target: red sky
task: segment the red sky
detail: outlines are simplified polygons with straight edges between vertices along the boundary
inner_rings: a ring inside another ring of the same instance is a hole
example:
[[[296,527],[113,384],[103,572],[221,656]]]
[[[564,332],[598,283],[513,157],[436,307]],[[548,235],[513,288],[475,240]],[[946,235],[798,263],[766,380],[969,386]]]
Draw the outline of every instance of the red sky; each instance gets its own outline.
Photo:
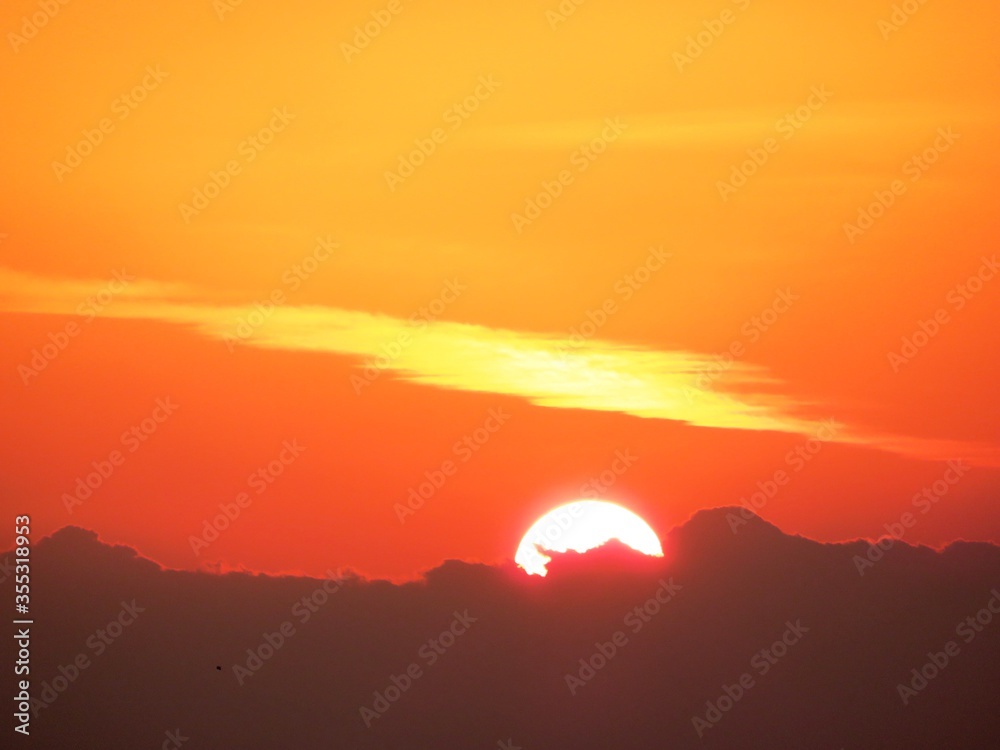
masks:
[[[877,536],[909,510],[917,519],[905,539],[935,545],[959,538],[1000,541],[996,327],[1000,306],[995,213],[998,9],[973,2],[926,5],[892,30],[892,4],[853,1],[823,9],[792,3],[584,4],[561,23],[543,1],[505,7],[400,1],[388,24],[362,50],[348,48],[374,8],[356,1],[331,10],[242,4],[221,16],[209,1],[164,11],[104,1],[65,5],[32,35],[34,2],[13,2],[1,10],[0,84],[10,100],[0,150],[0,337],[0,482],[8,513],[31,513],[37,534],[77,523],[175,568],[211,565],[315,574],[341,566],[401,578],[450,558],[491,561],[512,556],[522,533],[549,507],[593,492],[629,506],[662,533],[700,508],[736,504],[783,471],[787,480],[757,511],[786,531],[824,540]],[[418,511],[400,517],[397,504],[449,460],[454,470]],[[198,555],[191,546],[222,505],[235,505],[240,516]],[[66,498],[98,462],[114,468],[98,489],[68,512]],[[269,485],[251,475],[284,455],[287,463]],[[930,507],[913,498],[936,481],[948,492]],[[163,420],[142,441],[127,434],[156,412]],[[273,296],[273,310],[257,325],[255,303]],[[695,56],[706,29],[722,30]],[[604,472],[614,485],[584,488]]]

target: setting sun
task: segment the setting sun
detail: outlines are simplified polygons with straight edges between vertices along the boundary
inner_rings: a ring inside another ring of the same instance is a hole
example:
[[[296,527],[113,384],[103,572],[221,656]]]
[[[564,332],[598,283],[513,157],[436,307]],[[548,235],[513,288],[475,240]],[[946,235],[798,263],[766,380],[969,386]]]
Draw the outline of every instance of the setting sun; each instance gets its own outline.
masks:
[[[620,505],[603,501],[581,500],[558,507],[550,511],[536,521],[525,534],[516,552],[515,562],[528,573],[543,576],[547,574],[546,564],[552,559],[542,551],[565,552],[571,550],[578,552],[585,552],[601,545],[612,539],[616,539],[636,550],[645,554],[659,557],[663,554],[660,542],[655,532],[642,518]]]

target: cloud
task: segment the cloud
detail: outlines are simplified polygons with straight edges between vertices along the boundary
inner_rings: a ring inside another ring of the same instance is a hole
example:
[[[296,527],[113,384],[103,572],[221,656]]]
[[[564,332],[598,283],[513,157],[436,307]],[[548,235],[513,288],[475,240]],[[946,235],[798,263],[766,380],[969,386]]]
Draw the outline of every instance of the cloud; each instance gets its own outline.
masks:
[[[848,747],[853,748],[990,747],[1000,729],[1000,696],[992,689],[1000,662],[1000,621],[997,617],[1000,550],[995,545],[958,543],[940,552],[896,542],[885,552],[862,541],[823,545],[788,535],[754,516],[734,535],[728,516],[743,514],[741,507],[701,512],[663,536],[664,558],[645,557],[614,543],[584,555],[556,555],[547,578],[526,575],[510,563],[494,566],[448,561],[415,582],[395,584],[331,572],[326,579],[166,571],[128,547],[104,545],[93,532],[69,527],[35,543],[32,555],[32,634],[31,691],[38,711],[32,722],[32,748],[76,747],[83,736],[94,747],[159,747],[167,729],[191,739],[190,747],[494,748],[507,737],[524,750],[621,747]],[[855,558],[877,554],[884,558],[860,576]],[[0,593],[13,598],[14,575],[0,582]],[[978,615],[982,624],[967,626],[966,617]],[[913,668],[935,676],[914,678]]]
[[[827,415],[810,417],[824,406],[802,402],[780,392],[784,384],[761,367],[737,360],[727,367],[723,386],[704,374],[717,363],[714,356],[692,351],[664,350],[575,335],[523,332],[439,319],[424,312],[405,318],[333,307],[265,303],[215,305],[193,302],[195,291],[183,286],[134,280],[121,297],[101,311],[108,317],[154,320],[188,326],[206,336],[226,342],[228,346],[246,345],[267,349],[323,352],[358,358],[361,383],[365,367],[390,372],[402,380],[437,388],[515,396],[542,407],[622,413],[639,418],[669,420],[707,428],[784,432],[812,437],[822,434]],[[842,425],[825,439],[883,450],[922,460],[964,459],[979,465],[1000,466],[1000,450],[991,444],[893,435]],[[6,311],[73,314],[79,302],[102,282],[46,280],[0,271],[0,289],[8,299],[0,304]]]

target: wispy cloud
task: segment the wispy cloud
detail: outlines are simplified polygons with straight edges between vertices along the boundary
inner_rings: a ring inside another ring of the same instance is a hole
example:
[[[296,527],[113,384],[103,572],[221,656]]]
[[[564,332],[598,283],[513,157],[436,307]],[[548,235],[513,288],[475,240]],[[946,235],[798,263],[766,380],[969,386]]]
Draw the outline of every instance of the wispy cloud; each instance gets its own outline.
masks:
[[[378,368],[413,383],[453,390],[502,394],[521,398],[543,407],[616,412],[643,418],[677,421],[700,427],[781,432],[814,436],[821,427],[821,419],[805,416],[821,407],[803,404],[779,392],[782,384],[758,366],[736,362],[727,373],[725,391],[707,386],[702,373],[715,362],[710,355],[688,351],[665,351],[596,339],[574,341],[562,335],[543,335],[448,321],[421,321],[324,306],[276,306],[249,330],[237,335],[237,323],[255,312],[254,304],[222,306],[181,301],[191,292],[185,287],[137,282],[129,286],[129,296],[108,307],[104,316],[162,321],[188,326],[208,337],[266,349],[316,351],[357,358],[360,370],[374,360]],[[848,426],[838,431],[836,440],[928,460],[962,458],[980,465],[1000,466],[1000,450],[989,444],[916,438],[874,433]],[[101,283],[48,281],[0,271],[0,310],[71,315],[79,301]]]

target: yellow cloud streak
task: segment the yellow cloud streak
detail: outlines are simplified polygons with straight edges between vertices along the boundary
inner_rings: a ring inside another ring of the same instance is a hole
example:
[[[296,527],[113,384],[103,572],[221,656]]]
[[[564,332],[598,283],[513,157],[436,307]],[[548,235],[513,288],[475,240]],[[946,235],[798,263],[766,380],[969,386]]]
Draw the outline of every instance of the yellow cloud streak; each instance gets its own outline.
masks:
[[[707,355],[684,351],[662,351],[595,339],[574,341],[565,336],[527,333],[447,321],[410,320],[365,312],[322,306],[273,306],[266,315],[256,305],[220,306],[175,302],[165,298],[190,291],[178,286],[132,282],[125,297],[108,305],[100,314],[108,317],[155,320],[189,326],[230,346],[247,345],[269,349],[325,352],[359,358],[358,384],[370,385],[364,371],[394,372],[400,379],[439,388],[516,396],[543,407],[617,412],[638,417],[677,421],[700,427],[769,431],[814,436],[821,432],[822,422],[796,415],[805,406],[781,394],[753,392],[752,387],[780,385],[761,368],[737,361],[726,372],[726,384],[740,393],[712,391],[701,374],[715,361]],[[980,465],[1000,466],[1000,453],[994,445],[866,433],[841,427],[831,438],[837,442],[861,445],[924,460],[961,458]],[[72,315],[80,295],[92,293],[102,282],[56,281],[41,289],[41,280],[0,270],[0,310]]]

